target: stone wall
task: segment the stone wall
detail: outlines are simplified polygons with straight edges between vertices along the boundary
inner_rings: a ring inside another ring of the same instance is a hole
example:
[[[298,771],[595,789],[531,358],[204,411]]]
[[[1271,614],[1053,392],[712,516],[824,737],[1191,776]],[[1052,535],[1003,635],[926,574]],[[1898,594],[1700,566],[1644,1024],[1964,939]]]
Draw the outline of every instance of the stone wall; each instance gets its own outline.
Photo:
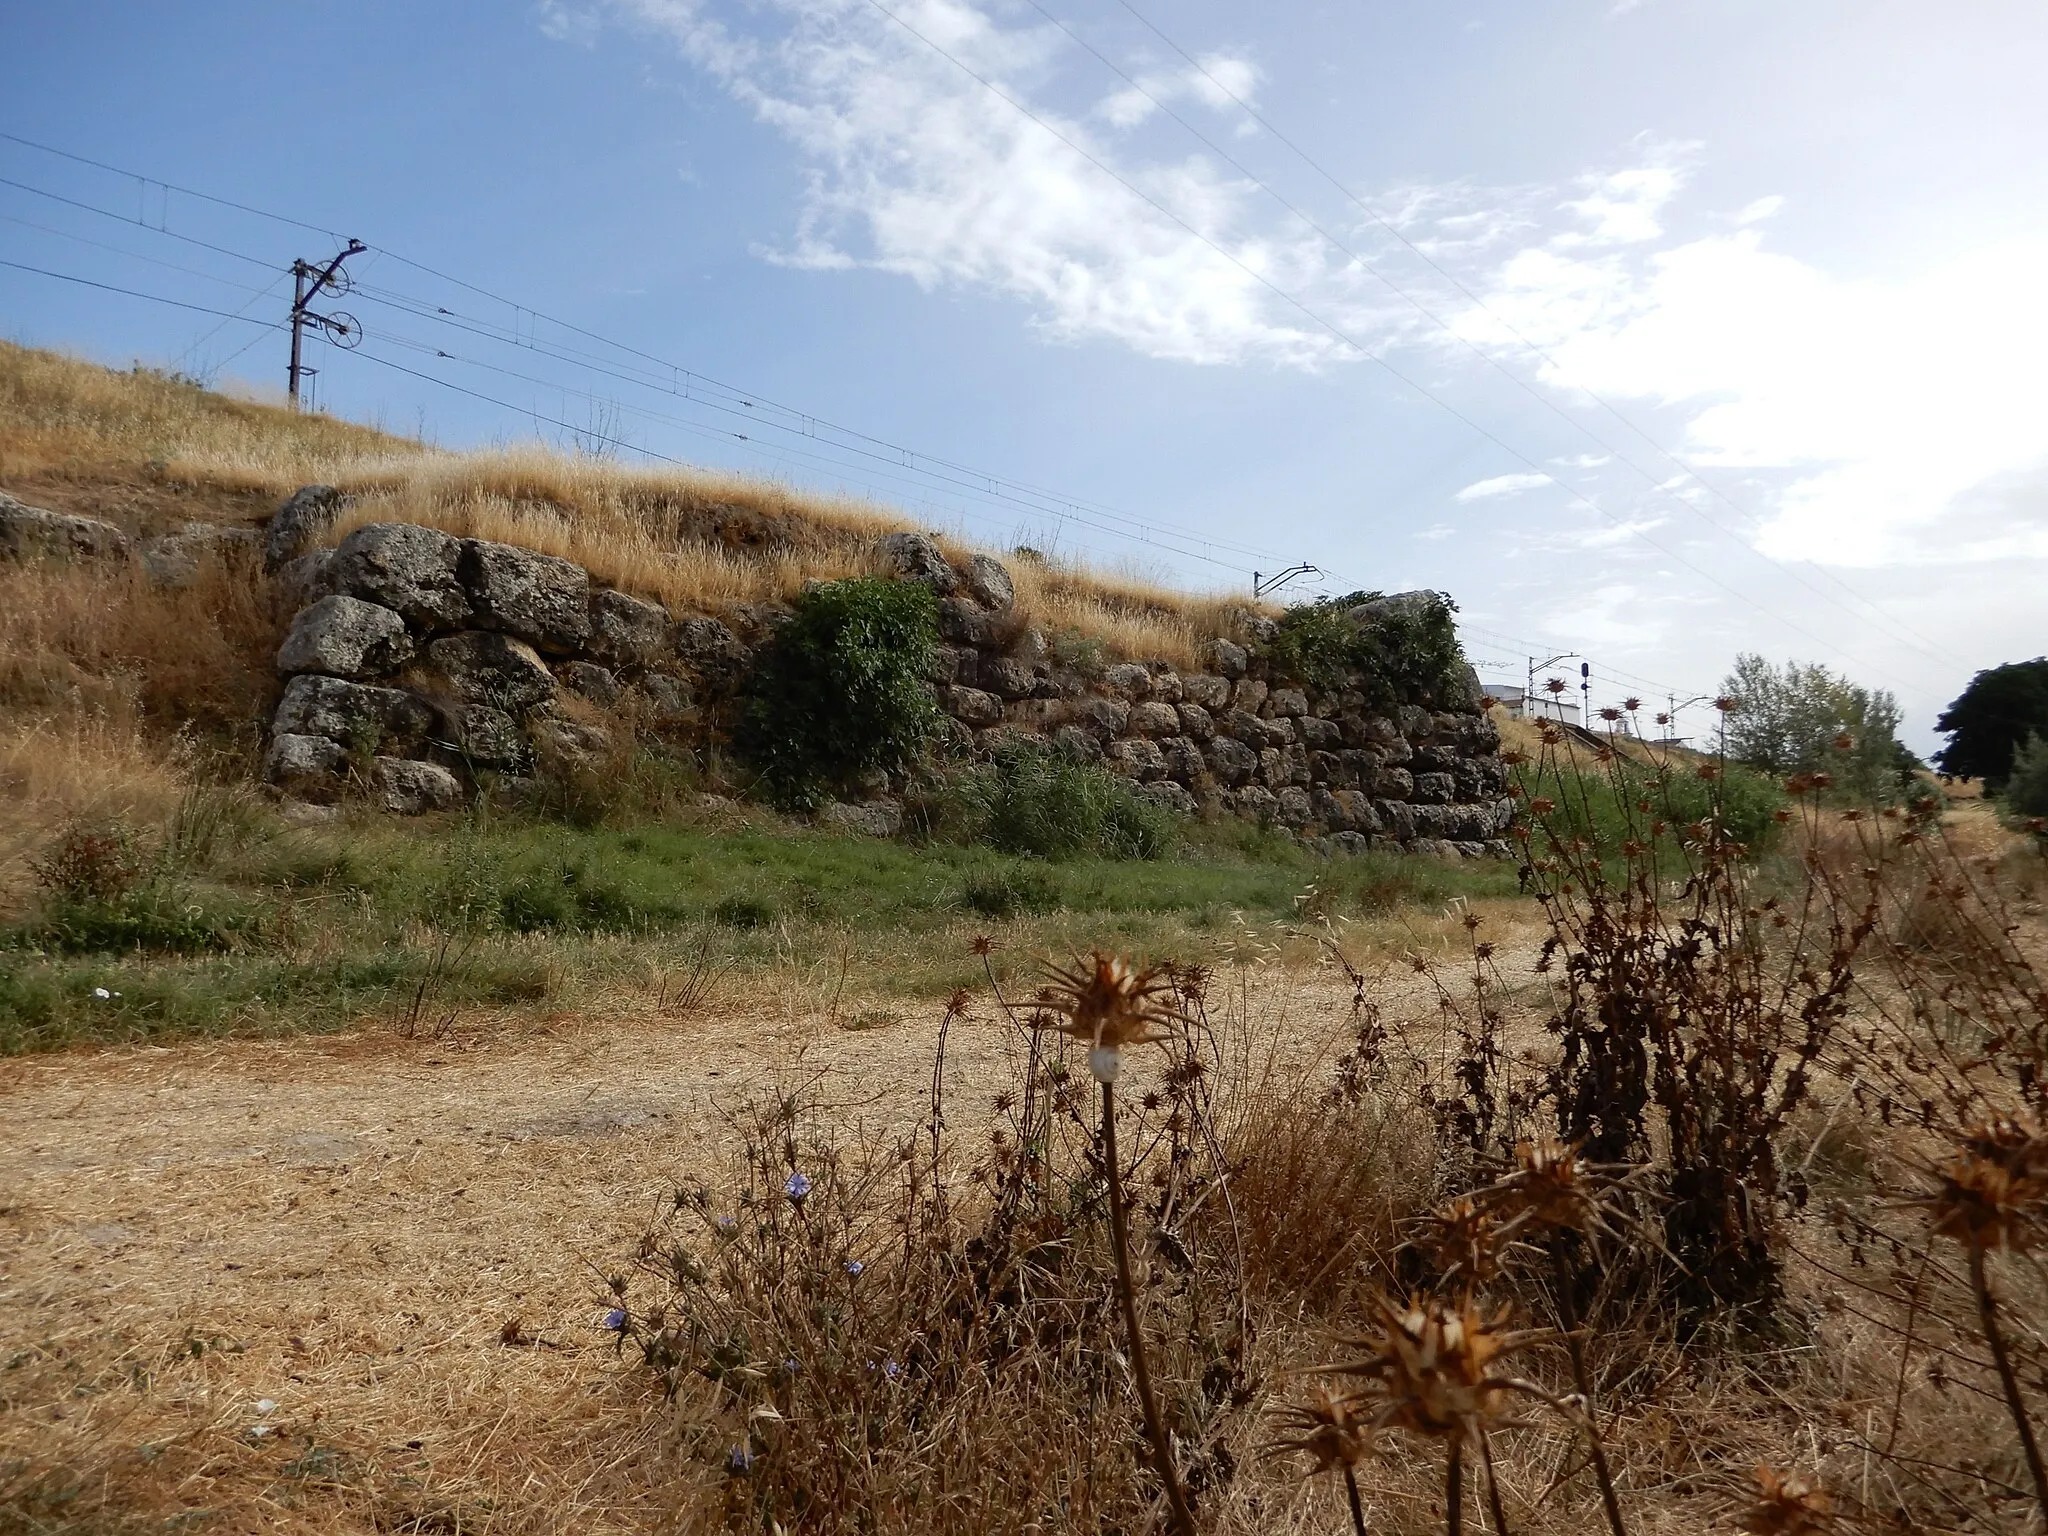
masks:
[[[787,614],[768,606],[719,617],[683,614],[593,583],[583,567],[531,551],[400,523],[362,526],[331,551],[295,552],[334,508],[310,487],[274,523],[267,561],[300,606],[277,660],[287,682],[273,721],[266,776],[290,797],[330,803],[363,778],[388,810],[408,813],[456,805],[478,785],[518,788],[550,765],[600,759],[609,745],[604,716],[621,714],[694,747],[720,738],[757,649]],[[930,679],[959,752],[992,752],[1008,741],[1035,741],[1132,779],[1144,796],[1183,814],[1232,815],[1282,826],[1330,851],[1391,847],[1449,855],[1505,855],[1510,808],[1495,730],[1479,708],[1476,679],[1450,707],[1373,711],[1356,688],[1322,696],[1272,674],[1260,651],[1272,621],[1244,613],[1235,636],[1210,639],[1196,671],[1130,660],[1091,668],[1083,655],[1056,655],[1052,640],[1017,611],[1009,571],[985,555],[955,569],[931,538],[905,532],[882,537],[876,550],[883,567],[935,589],[941,637]],[[894,824],[897,785],[877,780],[867,805],[833,808],[831,820],[879,831]]]

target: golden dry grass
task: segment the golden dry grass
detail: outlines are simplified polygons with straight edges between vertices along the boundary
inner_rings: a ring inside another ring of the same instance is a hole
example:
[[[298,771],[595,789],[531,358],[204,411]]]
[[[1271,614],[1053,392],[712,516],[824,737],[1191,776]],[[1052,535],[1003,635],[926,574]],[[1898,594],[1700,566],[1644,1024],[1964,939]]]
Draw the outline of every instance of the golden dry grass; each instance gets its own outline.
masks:
[[[333,537],[367,521],[402,520],[522,545],[575,560],[600,580],[691,612],[725,613],[742,604],[789,599],[808,581],[863,574],[872,569],[871,545],[878,534],[918,526],[899,511],[857,498],[817,495],[722,471],[636,468],[531,444],[460,455],[334,418],[232,398],[146,372],[121,373],[58,355],[0,343],[0,489],[137,526],[177,515],[238,523],[262,516],[262,506],[309,482],[335,483],[358,498]],[[1032,623],[1095,640],[1111,656],[1192,664],[1203,639],[1232,632],[1244,599],[1201,597],[1068,562],[1011,558],[1021,614]],[[207,497],[228,499],[208,512]]]

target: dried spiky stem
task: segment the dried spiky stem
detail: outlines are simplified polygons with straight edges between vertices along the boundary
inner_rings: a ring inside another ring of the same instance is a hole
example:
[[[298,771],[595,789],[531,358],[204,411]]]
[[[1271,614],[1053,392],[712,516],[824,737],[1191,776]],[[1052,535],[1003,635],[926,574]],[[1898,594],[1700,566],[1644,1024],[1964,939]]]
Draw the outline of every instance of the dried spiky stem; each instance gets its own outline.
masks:
[[[1165,1491],[1177,1536],[1196,1536],[1196,1529],[1177,1471],[1155,1397],[1138,1316],[1129,1259],[1127,1223],[1117,1143],[1113,1083],[1101,1082],[1103,1160],[1109,1195],[1112,1241],[1117,1268],[1119,1294],[1133,1370],[1157,1472]]]
[[[1996,1316],[1997,1304],[1989,1286],[1984,1263],[1984,1246],[1980,1241],[1966,1243],[1971,1281],[1976,1298],[1983,1332],[1997,1371],[2008,1409],[2017,1429],[2039,1504],[2044,1514],[2048,1517],[2048,1470],[2044,1470],[2042,1456]]]
[[[1611,1536],[1628,1536],[1600,1432],[1590,1370],[1586,1361],[1564,1237],[1552,1244],[1559,1322],[1566,1341],[1576,1390],[1584,1407],[1585,1431],[1590,1455]]]
[[[1354,1470],[1347,1464],[1343,1469],[1344,1478],[1354,1532],[1354,1536],[1368,1536],[1360,1492]]]
[[[1485,1483],[1489,1512],[1494,1528],[1495,1536],[1511,1536],[1506,1520],[1489,1440],[1485,1430],[1477,1432],[1485,1476]]]
[[[1445,1495],[1446,1536],[1461,1536],[1463,1525],[1463,1447],[1461,1438],[1452,1438],[1447,1444]]]

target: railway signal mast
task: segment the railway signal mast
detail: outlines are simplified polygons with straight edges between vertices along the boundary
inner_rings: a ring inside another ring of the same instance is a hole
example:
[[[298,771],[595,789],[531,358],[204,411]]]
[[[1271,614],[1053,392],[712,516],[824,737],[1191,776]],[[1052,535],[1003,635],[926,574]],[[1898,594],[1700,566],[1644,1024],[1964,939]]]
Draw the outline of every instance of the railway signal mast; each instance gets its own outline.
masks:
[[[362,242],[351,238],[345,248],[323,267],[299,259],[292,266],[295,288],[290,317],[291,330],[288,390],[292,410],[300,409],[302,381],[319,371],[302,364],[302,337],[308,325],[316,327],[331,343],[348,350],[361,343],[361,327],[354,317],[344,312],[314,313],[309,307],[322,293],[344,296],[352,285],[342,266],[347,259],[368,249]]]

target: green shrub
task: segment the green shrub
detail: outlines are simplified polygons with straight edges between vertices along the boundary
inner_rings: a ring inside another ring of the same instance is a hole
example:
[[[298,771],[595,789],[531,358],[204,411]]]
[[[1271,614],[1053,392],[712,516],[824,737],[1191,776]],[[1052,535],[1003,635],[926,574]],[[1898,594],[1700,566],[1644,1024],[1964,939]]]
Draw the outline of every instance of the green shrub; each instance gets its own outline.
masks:
[[[1274,673],[1326,694],[1354,686],[1366,695],[1367,707],[1384,710],[1407,703],[1437,708],[1463,691],[1465,659],[1458,643],[1454,621],[1455,605],[1444,593],[1429,594],[1430,601],[1390,612],[1363,625],[1350,619],[1349,609],[1383,598],[1379,592],[1357,592],[1291,607],[1280,620],[1277,635],[1262,649]]]
[[[253,924],[247,911],[222,909],[169,882],[153,882],[108,899],[57,897],[45,905],[25,935],[45,950],[68,953],[116,953],[137,950],[187,954],[229,951]]]
[[[1174,841],[1173,814],[1141,797],[1128,781],[1097,767],[1080,764],[1044,747],[1016,743],[1000,750],[991,761],[957,771],[941,786],[933,818],[935,832],[955,840],[987,846],[1002,852],[1053,859],[1091,855],[1114,859],[1158,859]]]
[[[647,916],[623,887],[579,867],[565,866],[552,871],[531,873],[511,883],[498,899],[500,925],[512,932],[536,932],[552,929],[628,931],[644,926]]]
[[[772,901],[753,895],[735,895],[721,900],[711,909],[714,919],[725,926],[742,930],[751,930],[770,926],[777,918],[777,908]]]
[[[981,915],[997,919],[1006,919],[1020,914],[1052,911],[1060,905],[1058,887],[1050,876],[1042,870],[1006,866],[970,873],[963,882],[960,900],[963,906]]]
[[[2015,816],[2027,818],[2048,816],[2048,739],[2037,733],[2031,735],[2014,753],[2011,772],[2004,789],[2007,808]]]
[[[1613,763],[1599,766],[1569,758],[1526,766],[1517,777],[1529,799],[1549,798],[1574,832],[1591,840],[1604,858],[1614,854],[1647,823],[1666,822],[1671,837],[1711,815],[1718,815],[1731,837],[1757,852],[1772,845],[1777,832],[1776,813],[1790,802],[1775,779],[1737,764],[1725,764],[1715,779],[1702,779],[1691,766],[1648,764],[1618,756]]]
[[[928,586],[878,577],[823,583],[800,598],[794,616],[763,650],[751,682],[738,733],[738,746],[761,772],[763,788],[774,802],[787,809],[811,809],[867,772],[904,767],[916,760],[938,727],[940,717],[925,677],[936,640],[936,599]]]

